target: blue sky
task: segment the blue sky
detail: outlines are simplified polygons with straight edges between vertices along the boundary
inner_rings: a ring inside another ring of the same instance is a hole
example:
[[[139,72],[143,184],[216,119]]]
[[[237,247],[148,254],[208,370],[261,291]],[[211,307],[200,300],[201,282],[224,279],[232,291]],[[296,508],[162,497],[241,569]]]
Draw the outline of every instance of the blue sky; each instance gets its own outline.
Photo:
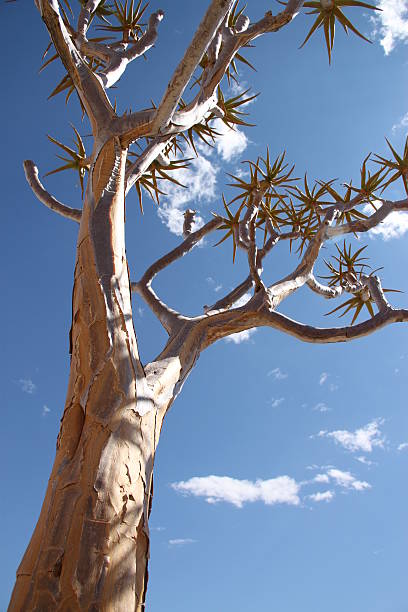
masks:
[[[202,356],[165,421],[156,462],[148,610],[180,612],[270,610],[320,612],[407,612],[408,600],[406,584],[408,432],[407,398],[408,329],[400,324],[348,345],[312,346],[267,329],[212,346]],[[74,101],[65,107],[63,99],[46,100],[61,72],[57,64],[37,75],[48,38],[33,4],[24,2],[1,6],[5,90],[1,98],[3,121],[3,251],[2,350],[1,511],[4,529],[1,563],[0,609],[6,607],[16,569],[38,516],[53,457],[68,375],[68,339],[76,227],[38,204],[24,181],[22,159],[33,158],[43,174],[57,166],[54,147],[47,141],[46,133],[66,142],[71,138],[71,120],[85,137],[89,132]],[[386,154],[385,136],[400,150],[407,135],[408,1],[381,1],[385,12],[375,23],[362,11],[349,10],[360,30],[375,42],[371,45],[338,31],[332,64],[329,68],[320,31],[299,51],[312,19],[300,14],[289,28],[261,40],[246,54],[258,71],[241,70],[242,85],[262,94],[247,109],[255,126],[237,134],[227,134],[216,150],[205,149],[183,178],[190,190],[171,190],[159,210],[145,199],[145,216],[141,217],[135,192],[127,198],[127,248],[132,276],[135,280],[153,260],[178,243],[180,210],[197,208],[204,220],[221,207],[221,193],[230,194],[226,172],[242,171],[241,160],[264,154],[267,144],[274,155],[285,149],[299,176],[324,179],[357,180],[362,159],[370,152]],[[152,98],[157,101],[208,3],[164,0],[159,4],[165,11],[158,42],[145,60],[132,63],[115,92],[120,108],[146,108]],[[216,239],[210,236],[205,245],[161,275],[155,286],[167,303],[194,315],[242,279],[246,269],[241,256],[233,266],[231,243],[213,249]],[[404,290],[391,298],[395,305],[407,305],[407,277],[408,215],[404,214],[363,239],[374,267],[382,266],[383,286]],[[323,315],[334,306],[303,289],[282,305],[282,312],[307,323],[336,326],[337,318]],[[142,301],[134,300],[134,321],[145,363],[159,353],[166,336]],[[73,175],[59,174],[43,181],[54,195],[71,206],[80,206],[80,190]],[[296,265],[285,244],[276,249],[264,272],[273,279]],[[247,13],[255,20],[271,7],[262,0],[254,0]],[[403,197],[398,185],[388,193],[393,198]]]

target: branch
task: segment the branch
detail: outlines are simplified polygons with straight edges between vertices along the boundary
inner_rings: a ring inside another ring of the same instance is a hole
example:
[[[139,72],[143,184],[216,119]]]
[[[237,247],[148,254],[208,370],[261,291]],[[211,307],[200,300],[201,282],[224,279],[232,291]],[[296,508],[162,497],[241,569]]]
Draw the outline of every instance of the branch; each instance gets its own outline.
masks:
[[[369,291],[370,295],[374,301],[380,313],[386,311],[391,308],[391,306],[385,297],[384,291],[383,291],[380,279],[378,276],[369,276],[361,275],[361,281],[365,284]]]
[[[153,126],[154,131],[158,132],[167,125],[175,111],[183,93],[201,59],[233,4],[233,0],[212,0],[209,7],[181,61],[174,72],[161,101],[159,105],[156,117]]]
[[[85,55],[89,57],[97,57],[103,60],[106,64],[105,69],[98,74],[105,88],[110,88],[119,80],[130,62],[144,54],[153,46],[157,39],[158,35],[158,26],[164,16],[164,11],[158,10],[150,15],[147,30],[139,40],[126,43],[103,44],[96,42],[88,41],[81,22],[81,29],[78,33],[76,40],[81,51]],[[97,0],[90,0],[94,5]]]
[[[98,7],[102,0],[89,0],[83,7],[80,12],[78,20],[77,30],[79,36],[85,37],[90,24],[92,14]]]
[[[318,230],[311,240],[299,264],[293,272],[281,280],[268,287],[268,293],[270,297],[270,303],[275,309],[282,300],[309,281],[313,273],[313,268],[321,248],[328,236],[328,230],[340,215],[340,211],[335,207],[328,211]]]
[[[127,194],[135,183],[144,174],[151,164],[164,150],[171,140],[173,138],[166,136],[159,136],[149,143],[141,155],[137,159],[128,169],[126,173],[125,184],[125,193]]]
[[[225,296],[219,300],[214,304],[206,309],[207,312],[226,310],[232,306],[254,286],[254,281],[251,273],[244,281]],[[263,248],[257,250],[257,264],[256,264],[259,276],[262,272],[262,264],[264,258],[280,240],[293,239],[299,237],[299,232],[296,231],[278,234],[273,228],[269,218],[267,222],[268,231],[270,235]]]
[[[186,321],[191,320],[172,309],[159,299],[151,287],[151,283],[157,274],[178,259],[184,256],[208,234],[218,228],[224,222],[220,217],[216,217],[195,232],[189,234],[187,238],[177,247],[159,259],[148,268],[138,283],[131,283],[131,290],[139,293],[156,315],[169,334],[173,333]]]
[[[98,131],[100,125],[106,126],[115,114],[98,77],[91,71],[73,43],[60,14],[57,0],[42,0],[41,5],[43,19],[50,35],[55,48],[73,83],[90,119],[94,134]]]
[[[361,219],[357,221],[328,228],[326,237],[331,238],[349,233],[360,233],[368,231],[379,224],[384,220],[393,212],[399,212],[408,211],[408,197],[407,199],[396,201],[380,200],[382,203],[381,207],[373,214],[365,219]]]
[[[56,199],[47,191],[39,180],[38,169],[32,160],[25,160],[23,164],[26,178],[33,192],[39,200],[39,201],[52,210],[67,218],[75,221],[79,223],[81,219],[82,211],[79,209],[74,209],[63,204]]]
[[[339,297],[343,293],[343,288],[339,286],[335,287],[326,286],[318,282],[312,272],[310,276],[306,283],[309,288],[316,293],[328,299]]]
[[[387,308],[373,317],[359,324],[351,326],[328,328],[313,327],[296,321],[280,313],[270,310],[265,306],[259,310],[252,310],[250,303],[242,308],[213,315],[196,323],[201,328],[205,328],[199,330],[203,340],[202,349],[206,348],[218,340],[231,334],[257,327],[270,327],[286,333],[304,342],[317,343],[330,343],[345,342],[366,336],[392,323],[399,322],[408,322],[408,310]]]

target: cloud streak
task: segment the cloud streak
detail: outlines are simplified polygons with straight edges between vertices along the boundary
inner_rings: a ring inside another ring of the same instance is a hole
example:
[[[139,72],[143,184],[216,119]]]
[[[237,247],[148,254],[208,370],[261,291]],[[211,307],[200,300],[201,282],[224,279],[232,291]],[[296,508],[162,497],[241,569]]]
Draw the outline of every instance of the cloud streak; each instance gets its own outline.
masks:
[[[384,419],[375,419],[362,428],[357,429],[353,432],[346,430],[339,430],[331,431],[323,430],[318,433],[316,437],[324,437],[333,439],[338,444],[350,452],[354,452],[358,451],[362,452],[371,453],[374,447],[378,447],[383,448],[384,444],[384,439],[381,433],[380,426],[384,423]]]
[[[224,502],[232,504],[238,508],[242,508],[244,504],[260,501],[269,506],[280,504],[292,505],[296,506],[300,504],[299,491],[301,486],[293,479],[286,475],[266,480],[259,479],[255,481],[241,480],[225,476],[210,475],[205,477],[193,477],[186,481],[176,482],[171,485],[174,490],[183,494],[198,497],[204,497],[207,503],[213,503]]]
[[[36,386],[31,379],[20,379],[17,381],[20,386],[21,390],[25,393],[30,394],[30,395],[35,393],[37,387]]]
[[[268,372],[267,375],[268,377],[273,376],[274,379],[277,380],[282,380],[287,378],[288,376],[288,374],[283,372],[279,367],[276,367]]]

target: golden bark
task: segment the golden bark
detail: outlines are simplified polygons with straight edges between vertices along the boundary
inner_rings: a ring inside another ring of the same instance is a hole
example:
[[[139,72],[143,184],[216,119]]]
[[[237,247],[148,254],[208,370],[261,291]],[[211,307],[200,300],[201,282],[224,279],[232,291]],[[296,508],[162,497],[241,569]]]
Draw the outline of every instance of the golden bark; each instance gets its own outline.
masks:
[[[129,281],[124,239],[124,170],[126,154],[115,138],[102,147],[91,172],[79,233],[74,279],[71,341],[72,351],[71,368],[66,403],[57,444],[56,456],[40,516],[30,543],[17,572],[17,580],[10,604],[9,611],[85,610],[116,611],[144,610],[149,550],[148,517],[151,505],[153,464],[159,429],[155,410],[149,408],[152,403],[139,357],[132,319]]]

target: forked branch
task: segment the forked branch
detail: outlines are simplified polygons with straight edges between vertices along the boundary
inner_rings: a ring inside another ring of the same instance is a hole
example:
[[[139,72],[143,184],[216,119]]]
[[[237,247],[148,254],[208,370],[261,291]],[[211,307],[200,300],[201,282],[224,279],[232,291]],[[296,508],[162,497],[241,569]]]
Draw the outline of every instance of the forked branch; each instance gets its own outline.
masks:
[[[152,289],[151,284],[156,275],[172,263],[184,256],[190,251],[207,235],[219,227],[222,223],[222,218],[216,217],[199,229],[188,235],[184,242],[164,256],[159,259],[148,268],[140,280],[131,284],[132,291],[139,293],[159,319],[163,326],[170,335],[176,332],[179,327],[186,321],[192,320],[172,309],[163,302],[160,299]]]

